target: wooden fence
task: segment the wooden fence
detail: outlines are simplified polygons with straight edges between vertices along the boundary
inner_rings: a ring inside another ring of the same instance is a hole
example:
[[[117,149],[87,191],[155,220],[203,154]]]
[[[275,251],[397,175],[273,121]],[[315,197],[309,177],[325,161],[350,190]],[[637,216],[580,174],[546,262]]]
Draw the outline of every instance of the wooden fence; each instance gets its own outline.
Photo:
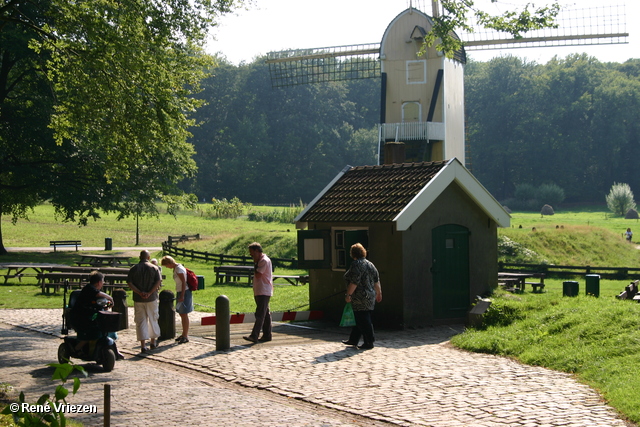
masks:
[[[253,259],[249,256],[237,256],[196,251],[191,249],[186,249],[174,246],[167,241],[162,243],[162,249],[164,254],[180,257],[202,260],[206,262],[213,262],[222,265],[227,265],[231,264],[238,265],[253,265]],[[288,259],[284,258],[276,258],[270,257],[273,265],[279,267],[296,269],[298,264],[295,258]]]
[[[583,276],[587,274],[596,274],[605,279],[624,280],[633,280],[640,279],[640,268],[618,267],[571,266],[561,265],[547,265],[543,264],[539,265],[532,264],[510,263],[499,262],[499,271],[512,272],[539,273],[544,273],[546,277],[552,276],[559,277],[563,277]]]

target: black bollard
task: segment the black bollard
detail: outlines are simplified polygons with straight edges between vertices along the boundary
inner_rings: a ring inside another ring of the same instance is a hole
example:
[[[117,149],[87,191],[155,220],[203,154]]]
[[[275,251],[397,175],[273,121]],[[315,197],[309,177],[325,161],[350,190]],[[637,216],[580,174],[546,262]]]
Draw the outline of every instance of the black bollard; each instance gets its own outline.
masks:
[[[175,320],[175,311],[173,306],[174,296],[174,292],[167,290],[162,290],[159,295],[159,325],[161,333],[160,338],[162,340],[171,339],[175,338],[176,333]]]
[[[224,351],[230,349],[230,305],[228,297],[224,295],[221,295],[216,298],[216,351]]]
[[[121,313],[119,323],[120,330],[128,329],[128,315],[127,294],[125,290],[121,289],[115,289],[112,294],[114,305],[112,311],[116,312]]]

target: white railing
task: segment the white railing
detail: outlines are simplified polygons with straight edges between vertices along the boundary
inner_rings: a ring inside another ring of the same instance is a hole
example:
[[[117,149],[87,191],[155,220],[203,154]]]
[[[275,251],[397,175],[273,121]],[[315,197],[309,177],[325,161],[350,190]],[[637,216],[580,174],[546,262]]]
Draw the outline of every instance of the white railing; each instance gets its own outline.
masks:
[[[379,133],[381,140],[387,141],[390,140],[398,141],[415,140],[428,140],[428,129],[427,122],[406,122],[404,123],[388,123],[380,124],[380,128]]]

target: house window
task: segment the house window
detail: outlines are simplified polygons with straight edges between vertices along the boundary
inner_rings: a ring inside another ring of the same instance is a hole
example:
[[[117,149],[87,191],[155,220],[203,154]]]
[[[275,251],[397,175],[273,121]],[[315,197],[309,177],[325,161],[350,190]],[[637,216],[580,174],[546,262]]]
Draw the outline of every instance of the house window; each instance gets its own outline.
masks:
[[[368,229],[346,228],[332,228],[332,238],[333,244],[332,265],[334,270],[347,270],[351,264],[350,249],[353,244],[360,243],[367,249],[369,245],[368,238]]]
[[[427,84],[427,64],[426,60],[411,60],[406,62],[406,84]]]
[[[331,268],[331,241],[330,230],[298,230],[298,268],[309,269]]]
[[[324,257],[324,240],[321,238],[310,238],[304,240],[304,248],[305,260],[312,261],[322,260]]]

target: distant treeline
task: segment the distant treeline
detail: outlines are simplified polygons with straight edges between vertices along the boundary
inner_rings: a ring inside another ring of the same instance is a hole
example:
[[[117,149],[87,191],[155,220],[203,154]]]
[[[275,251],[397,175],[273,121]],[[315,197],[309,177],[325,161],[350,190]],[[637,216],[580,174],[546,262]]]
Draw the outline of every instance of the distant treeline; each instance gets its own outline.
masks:
[[[640,192],[640,174],[638,170],[640,155],[640,58],[623,63],[603,63],[586,55],[572,55],[562,59],[556,58],[545,64],[528,63],[516,57],[501,57],[485,63],[473,62],[466,66],[465,88],[467,123],[467,147],[473,173],[492,194],[501,201],[513,197],[517,185],[528,184],[534,185],[555,184],[563,189],[568,203],[585,202],[602,204],[613,183],[628,183],[633,191]]]
[[[585,55],[573,55],[544,64],[530,63],[515,57],[504,57],[485,62],[469,62],[466,67],[465,87],[467,122],[467,165],[486,188],[500,200],[513,198],[517,185],[555,184],[564,190],[567,203],[602,203],[613,182],[626,182],[636,192],[640,191],[640,175],[636,169],[640,153],[640,59],[622,63],[604,63]],[[209,201],[213,198],[237,198],[254,203],[287,203],[308,202],[346,165],[376,164],[380,95],[380,79],[358,80],[272,89],[268,70],[262,58],[251,63],[234,66],[223,62],[204,83],[201,98],[208,103],[195,114],[200,126],[192,129],[198,167],[197,177],[186,189]]]

